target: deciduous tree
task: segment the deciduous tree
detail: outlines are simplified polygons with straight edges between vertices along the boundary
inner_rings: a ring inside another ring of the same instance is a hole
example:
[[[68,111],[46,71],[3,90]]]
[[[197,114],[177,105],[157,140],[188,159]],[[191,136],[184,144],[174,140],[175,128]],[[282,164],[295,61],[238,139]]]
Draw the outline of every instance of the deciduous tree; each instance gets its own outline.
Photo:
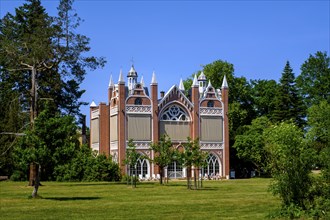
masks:
[[[318,104],[325,99],[329,104],[330,102],[330,58],[326,52],[317,51],[314,55],[311,54],[307,60],[302,64],[301,69],[301,74],[297,78],[297,85],[300,89],[300,91],[304,98],[304,102],[310,107],[314,104]]]
[[[149,158],[149,160],[156,164],[159,168],[160,178],[160,184],[163,184],[164,170],[164,168],[168,166],[174,159],[174,157],[176,153],[175,149],[172,146],[172,142],[170,138],[166,135],[163,135],[158,142],[152,144],[151,147],[154,153],[154,158]]]

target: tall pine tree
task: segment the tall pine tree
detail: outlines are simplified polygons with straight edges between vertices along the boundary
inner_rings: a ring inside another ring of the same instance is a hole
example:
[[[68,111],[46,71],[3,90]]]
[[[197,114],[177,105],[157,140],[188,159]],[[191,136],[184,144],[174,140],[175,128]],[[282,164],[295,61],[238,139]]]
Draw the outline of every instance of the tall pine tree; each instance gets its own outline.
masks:
[[[279,87],[275,99],[275,108],[271,118],[275,122],[288,121],[292,121],[300,127],[302,127],[305,123],[304,119],[306,114],[306,108],[296,86],[295,76],[294,75],[293,70],[290,65],[289,61],[287,61],[280,79]]]

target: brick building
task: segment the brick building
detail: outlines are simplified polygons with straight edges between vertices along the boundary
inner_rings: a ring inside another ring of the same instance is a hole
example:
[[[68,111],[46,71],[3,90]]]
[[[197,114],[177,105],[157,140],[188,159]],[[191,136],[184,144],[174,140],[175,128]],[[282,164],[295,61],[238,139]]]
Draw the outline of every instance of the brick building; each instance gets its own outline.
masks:
[[[126,147],[129,139],[133,139],[137,149],[140,153],[152,158],[153,154],[149,147],[152,142],[158,141],[161,135],[166,134],[172,139],[173,147],[178,148],[187,141],[188,136],[194,139],[199,138],[201,149],[209,153],[207,160],[208,166],[203,169],[203,174],[216,175],[228,178],[229,174],[229,148],[228,107],[228,84],[224,76],[221,90],[213,87],[202,72],[199,77],[195,75],[192,86],[186,96],[184,86],[181,79],[179,86],[173,85],[166,93],[162,91],[158,97],[158,85],[155,74],[153,72],[149,94],[149,89],[145,86],[143,76],[138,83],[138,75],[133,64],[127,76],[127,86],[124,80],[122,71],[120,72],[118,83],[114,84],[111,76],[108,89],[108,102],[97,105],[93,101],[90,107],[90,141],[92,149],[97,150],[100,154],[112,155],[113,160],[119,163],[123,173],[127,170],[123,163]],[[151,177],[158,173],[158,168],[147,160],[141,158],[138,162],[138,175],[145,177]],[[174,160],[166,172],[169,178],[179,178],[187,176],[186,169]]]

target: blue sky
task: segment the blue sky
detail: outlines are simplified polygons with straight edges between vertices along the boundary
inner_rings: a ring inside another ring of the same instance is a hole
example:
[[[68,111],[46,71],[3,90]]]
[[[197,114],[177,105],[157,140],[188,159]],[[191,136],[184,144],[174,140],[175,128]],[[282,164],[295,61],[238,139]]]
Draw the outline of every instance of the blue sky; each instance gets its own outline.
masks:
[[[104,0],[100,1],[84,0],[76,0],[74,7],[76,11],[84,21],[80,27],[78,32],[91,38],[92,55],[106,57],[107,63],[104,68],[88,73],[84,82],[81,87],[86,90],[82,100],[89,102],[93,100],[97,103],[107,100],[107,88],[111,72],[114,80],[117,83],[120,67],[126,75],[130,68],[132,57],[139,77],[143,75],[146,85],[150,83],[153,69],[155,71],[160,90],[166,91],[174,84],[178,84],[181,77],[185,79],[195,72],[201,70],[201,66],[219,59],[225,60],[234,64],[236,76],[243,76],[249,79],[272,79],[279,80],[286,61],[289,60],[296,76],[300,74],[300,66],[309,56],[317,51],[329,51],[330,45],[330,0],[316,1],[215,1],[116,1]],[[22,5],[23,1],[0,0],[0,18],[8,12],[13,13],[15,7]],[[54,16],[58,4],[57,0],[41,1],[48,13]],[[89,116],[89,106],[81,108],[83,113]]]

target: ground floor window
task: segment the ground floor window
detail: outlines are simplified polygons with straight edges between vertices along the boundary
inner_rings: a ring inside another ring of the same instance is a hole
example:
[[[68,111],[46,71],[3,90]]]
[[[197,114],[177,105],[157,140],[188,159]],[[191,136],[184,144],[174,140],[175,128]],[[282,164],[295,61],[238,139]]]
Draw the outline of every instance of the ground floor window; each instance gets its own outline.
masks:
[[[204,167],[202,175],[206,175],[210,177],[215,176],[221,175],[220,163],[218,157],[211,153],[210,153],[206,159],[207,165],[208,166]]]
[[[130,175],[136,175],[136,176],[145,178],[148,174],[149,168],[149,164],[147,160],[141,157],[137,160],[136,168],[136,172],[134,165],[131,165],[129,171]]]
[[[184,177],[183,172],[182,164],[177,161],[173,161],[167,168],[167,174],[169,178],[180,178]]]

